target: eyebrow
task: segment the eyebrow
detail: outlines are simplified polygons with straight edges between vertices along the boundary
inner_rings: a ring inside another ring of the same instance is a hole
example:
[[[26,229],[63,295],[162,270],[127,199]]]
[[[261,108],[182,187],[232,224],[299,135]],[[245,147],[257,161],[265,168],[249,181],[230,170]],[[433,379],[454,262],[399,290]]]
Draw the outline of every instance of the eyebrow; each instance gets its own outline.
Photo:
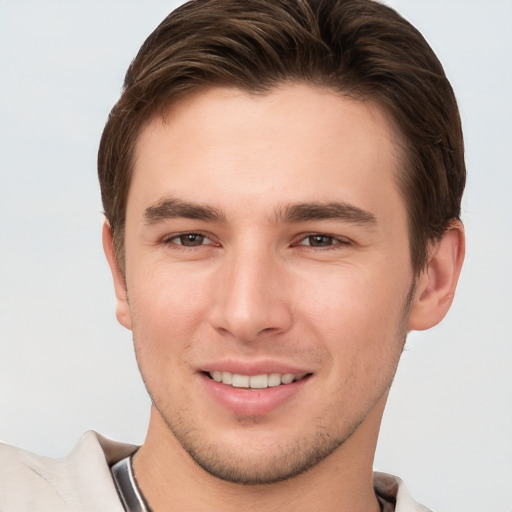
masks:
[[[146,223],[150,225],[155,224],[164,220],[174,218],[184,218],[214,222],[226,222],[225,215],[219,210],[209,206],[198,204],[185,202],[175,199],[164,199],[146,208],[144,212],[144,218]]]
[[[375,215],[370,212],[345,202],[328,202],[326,203],[316,202],[287,205],[277,214],[277,220],[282,219],[286,222],[292,223],[305,222],[313,220],[339,220],[359,225],[372,227],[377,223]]]
[[[296,223],[306,222],[314,220],[338,220],[364,226],[373,226],[377,223],[375,215],[370,212],[345,202],[306,202],[287,205],[276,211],[275,222]],[[226,215],[217,208],[205,205],[187,202],[172,198],[168,198],[159,201],[145,209],[144,214],[145,222],[150,225],[172,218],[185,218],[210,222],[227,223]]]

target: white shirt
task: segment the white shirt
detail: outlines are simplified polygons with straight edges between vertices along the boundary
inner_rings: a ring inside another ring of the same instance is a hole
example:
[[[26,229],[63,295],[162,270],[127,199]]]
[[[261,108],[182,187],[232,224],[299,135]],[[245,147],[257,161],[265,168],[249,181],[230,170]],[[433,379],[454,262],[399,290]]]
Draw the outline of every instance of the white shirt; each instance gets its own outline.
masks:
[[[90,430],[85,434],[68,456],[58,459],[40,456],[10,445],[0,444],[0,512],[124,512],[112,476],[110,467],[136,450],[137,446],[111,441]],[[430,512],[430,510],[415,502],[410,496],[402,481],[398,478],[384,473],[374,473],[374,485],[379,495],[389,497],[396,500],[395,512]]]

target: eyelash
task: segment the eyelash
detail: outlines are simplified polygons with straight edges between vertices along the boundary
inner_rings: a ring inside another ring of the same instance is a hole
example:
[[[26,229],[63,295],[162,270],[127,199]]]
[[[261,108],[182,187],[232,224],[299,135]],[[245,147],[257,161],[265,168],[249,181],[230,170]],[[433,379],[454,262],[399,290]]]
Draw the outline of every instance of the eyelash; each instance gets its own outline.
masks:
[[[324,250],[330,250],[338,248],[341,246],[351,245],[351,241],[343,237],[338,237],[324,233],[309,233],[300,235],[296,242],[292,242],[292,246],[299,246],[306,247],[313,250],[319,249]],[[220,244],[213,242],[211,238],[205,233],[193,231],[194,232],[188,232],[172,234],[163,239],[163,244],[170,246],[179,246],[180,249],[190,250],[205,245],[212,245],[218,247]],[[197,245],[186,245],[183,243],[177,243],[176,240],[180,240],[183,242],[184,237],[203,237],[202,243],[205,239],[211,242],[211,244],[200,243]],[[311,244],[311,239],[316,238],[328,239],[328,245],[315,245]],[[303,243],[303,242],[309,239],[310,244]]]
[[[301,235],[301,237],[295,245],[307,247],[313,249],[321,249],[326,250],[340,248],[338,247],[343,246],[350,245],[350,241],[343,237],[338,237],[324,233],[310,233],[305,235]],[[331,243],[327,245],[313,245],[310,243],[308,244],[300,243],[308,239],[317,238],[329,239]]]
[[[186,237],[190,237],[194,236],[199,237],[203,237],[203,243],[204,239],[212,241],[211,239],[207,234],[200,232],[193,232],[187,232],[169,235],[163,239],[163,244],[171,246],[171,245],[178,246],[182,249],[193,249],[197,247],[200,247],[207,244],[201,243],[198,245],[187,245],[180,243],[174,241],[178,239],[183,239]],[[218,246],[220,245],[213,242],[212,245]]]

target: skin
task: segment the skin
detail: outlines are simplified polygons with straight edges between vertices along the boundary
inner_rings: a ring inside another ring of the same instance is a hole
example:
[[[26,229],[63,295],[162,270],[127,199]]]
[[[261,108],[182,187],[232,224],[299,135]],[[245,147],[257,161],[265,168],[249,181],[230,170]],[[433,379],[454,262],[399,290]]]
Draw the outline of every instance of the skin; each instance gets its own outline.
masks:
[[[104,227],[104,244],[115,282],[118,321],[133,332],[137,360],[153,404],[148,434],[134,462],[137,480],[153,510],[306,510],[379,510],[372,486],[372,464],[382,413],[408,330],[428,328],[442,320],[451,303],[464,253],[463,227],[455,221],[442,239],[430,247],[428,267],[415,279],[411,268],[406,209],[396,181],[401,159],[393,124],[376,104],[351,101],[325,89],[298,84],[283,86],[261,97],[229,88],[215,88],[190,96],[174,106],[165,119],[155,118],[140,132],[126,214],[126,275],[119,271],[108,224]],[[223,366],[261,374],[267,368],[289,368],[308,375],[282,400],[265,405],[269,392],[237,391],[242,406],[226,407],[222,385],[215,387],[204,372]]]

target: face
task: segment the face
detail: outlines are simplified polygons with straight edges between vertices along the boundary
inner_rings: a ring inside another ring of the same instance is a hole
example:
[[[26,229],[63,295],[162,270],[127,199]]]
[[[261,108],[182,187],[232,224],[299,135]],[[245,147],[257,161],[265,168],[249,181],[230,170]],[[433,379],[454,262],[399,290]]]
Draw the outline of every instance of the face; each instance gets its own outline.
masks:
[[[155,407],[149,435],[174,440],[210,473],[226,480],[249,483],[278,481],[300,473],[335,454],[369,422],[377,424],[407,333],[407,304],[413,285],[406,212],[396,181],[400,160],[391,123],[377,105],[352,101],[327,90],[303,85],[288,85],[258,97],[235,89],[217,88],[188,97],[172,108],[164,120],[156,118],[143,129],[138,144],[126,215],[126,302],[121,301],[117,316],[133,333],[138,364]]]

